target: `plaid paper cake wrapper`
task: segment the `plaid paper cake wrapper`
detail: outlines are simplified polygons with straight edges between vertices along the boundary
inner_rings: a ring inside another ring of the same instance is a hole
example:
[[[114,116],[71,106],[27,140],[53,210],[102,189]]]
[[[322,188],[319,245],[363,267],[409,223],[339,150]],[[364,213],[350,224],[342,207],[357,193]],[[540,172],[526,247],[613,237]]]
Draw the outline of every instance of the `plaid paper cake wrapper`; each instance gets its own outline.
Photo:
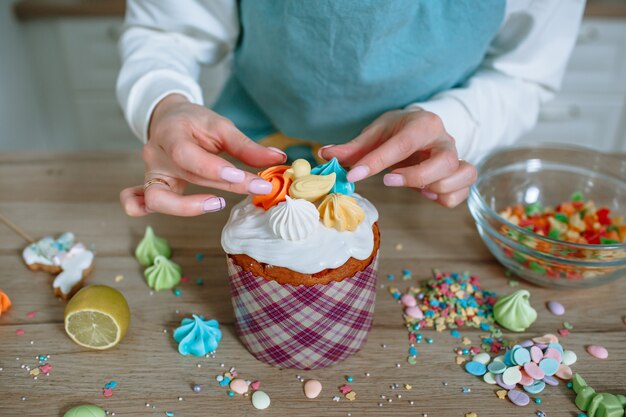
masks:
[[[372,325],[376,294],[378,253],[367,268],[352,277],[325,285],[303,286],[282,285],[262,277],[258,277],[236,265],[228,256],[229,283],[236,321],[236,329],[240,339],[251,354],[261,361],[274,366],[286,368],[313,369],[326,367],[343,360],[356,352],[363,346]]]

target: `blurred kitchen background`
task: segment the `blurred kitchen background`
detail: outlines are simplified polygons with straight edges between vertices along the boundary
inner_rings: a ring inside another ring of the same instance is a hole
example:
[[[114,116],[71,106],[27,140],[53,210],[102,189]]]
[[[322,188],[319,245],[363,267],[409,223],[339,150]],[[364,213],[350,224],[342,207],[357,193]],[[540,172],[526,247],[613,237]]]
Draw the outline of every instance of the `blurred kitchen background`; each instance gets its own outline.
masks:
[[[116,44],[122,30],[125,2],[121,0],[0,0],[0,150],[38,149],[45,150],[112,150],[139,149],[140,145],[127,126],[115,98],[114,86],[120,63]],[[588,146],[599,150],[626,152],[626,0],[590,0],[587,4],[583,25],[560,92],[556,99],[543,109],[536,129],[523,138],[524,143],[558,142]],[[206,69],[202,79],[216,78],[223,80],[226,73],[223,66]],[[206,102],[211,103],[219,91],[205,88]]]

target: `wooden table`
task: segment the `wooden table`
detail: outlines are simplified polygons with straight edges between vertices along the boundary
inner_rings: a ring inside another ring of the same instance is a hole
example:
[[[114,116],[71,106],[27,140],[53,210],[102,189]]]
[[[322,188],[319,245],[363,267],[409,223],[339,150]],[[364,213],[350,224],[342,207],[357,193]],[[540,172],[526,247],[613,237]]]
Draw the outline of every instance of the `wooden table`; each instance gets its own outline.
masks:
[[[481,243],[466,207],[447,211],[405,190],[384,188],[379,177],[358,186],[360,192],[371,199],[381,212],[382,255],[375,323],[366,347],[359,354],[329,369],[308,371],[274,369],[251,358],[234,334],[225,263],[218,237],[229,210],[194,218],[178,218],[155,215],[140,219],[126,217],[118,202],[119,189],[142,180],[142,164],[138,154],[0,154],[0,210],[37,237],[71,231],[97,249],[96,268],[87,282],[110,285],[123,291],[132,309],[132,323],[127,337],[117,348],[102,352],[87,351],[74,344],[63,332],[63,303],[53,296],[48,274],[28,271],[19,258],[24,241],[0,225],[0,287],[10,295],[15,306],[0,319],[0,416],[60,416],[73,405],[93,402],[120,416],[163,416],[165,411],[173,411],[176,416],[382,416],[461,416],[473,410],[481,417],[530,416],[542,409],[548,417],[577,415],[572,393],[564,384],[544,390],[541,404],[518,407],[495,396],[495,388],[468,374],[455,363],[453,349],[458,343],[446,332],[423,331],[425,338],[432,337],[435,343],[418,345],[419,354],[417,366],[406,363],[408,343],[400,308],[387,292],[388,272],[400,277],[402,268],[411,269],[414,280],[403,282],[398,277],[393,284],[401,289],[429,276],[432,266],[449,271],[469,270],[482,277],[483,287],[503,294],[512,291],[501,267]],[[626,279],[595,289],[572,291],[548,290],[520,282],[520,288],[529,288],[539,319],[523,337],[557,331],[565,320],[573,324],[575,330],[561,342],[580,357],[574,366],[597,391],[626,392],[626,328],[624,324]],[[175,260],[191,280],[176,298],[169,290],[151,295],[132,252],[149,223],[172,244]],[[179,356],[171,334],[182,318],[196,312],[220,321],[224,334],[215,359]],[[214,378],[233,365],[245,379],[262,380],[262,388],[271,396],[272,404],[266,411],[256,411],[246,397],[229,398]],[[52,373],[34,380],[20,365],[34,366],[39,354],[51,355]],[[308,401],[296,376],[319,379],[324,387],[320,398]],[[353,375],[357,401],[332,401],[346,375]],[[592,359],[583,349],[591,341],[608,347],[609,360]],[[561,301],[567,309],[564,317],[551,316],[543,304],[552,298]],[[112,379],[119,383],[111,398],[103,398],[102,387]],[[462,334],[477,342],[480,332],[463,329]],[[389,388],[393,383],[413,385],[412,390]],[[202,393],[193,394],[192,384],[202,384]],[[241,197],[230,195],[226,200],[230,206]],[[381,394],[393,399],[391,403],[380,399]],[[15,334],[17,328],[26,331],[22,337]],[[26,318],[29,311],[36,311],[35,318]],[[204,286],[195,285],[198,278],[204,279]],[[462,393],[462,387],[472,388],[470,393]],[[200,262],[195,255],[205,254]],[[113,277],[124,276],[119,283]]]

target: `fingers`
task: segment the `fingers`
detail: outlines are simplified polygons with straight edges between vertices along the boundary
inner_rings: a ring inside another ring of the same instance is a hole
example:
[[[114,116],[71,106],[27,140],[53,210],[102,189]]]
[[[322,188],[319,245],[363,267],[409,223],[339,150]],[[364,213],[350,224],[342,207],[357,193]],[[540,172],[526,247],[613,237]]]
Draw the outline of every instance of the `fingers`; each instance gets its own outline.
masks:
[[[452,208],[457,206],[463,202],[468,196],[469,192],[469,186],[464,188],[450,193],[443,194],[439,194],[426,190],[420,190],[421,194],[428,199],[436,202],[445,207]]]
[[[459,161],[459,168],[451,175],[428,185],[428,190],[438,194],[448,194],[471,186],[476,181],[477,175],[477,171],[475,167],[465,161]]]
[[[276,148],[270,147],[265,147],[251,140],[240,131],[235,126],[232,122],[225,120],[219,125],[219,135],[222,141],[221,146],[227,153],[250,166],[255,167],[264,167],[284,163],[287,159],[287,155],[282,151]]]
[[[150,213],[145,206],[143,188],[142,186],[137,186],[133,187],[127,188],[120,192],[120,201],[125,211],[129,216],[136,217],[144,216]]]
[[[386,174],[383,178],[384,184],[388,186],[403,186],[417,188],[423,188],[431,184],[450,176],[458,170],[459,166],[458,154],[453,143],[442,139],[431,151],[430,157],[417,165],[396,169],[392,173]]]
[[[159,212],[165,214],[180,216],[195,216],[211,212],[219,211],[225,207],[225,202],[223,198],[208,194],[199,194],[184,196],[172,191],[171,188],[163,184],[154,184],[145,190],[144,200],[145,208],[148,212]],[[129,206],[134,206],[134,203]]]
[[[249,193],[261,195],[268,194],[272,189],[271,183],[262,179],[257,176],[237,168],[227,161],[218,156],[208,152],[204,149],[190,141],[175,143],[168,151],[173,161],[178,167],[181,174],[189,181],[199,185],[223,189],[242,194]]]
[[[352,166],[370,152],[377,147],[379,143],[383,140],[382,133],[382,126],[378,125],[372,125],[367,128],[359,135],[351,141],[340,145],[328,145],[320,149],[318,155],[324,159],[329,160],[336,157],[341,164],[345,166]]]

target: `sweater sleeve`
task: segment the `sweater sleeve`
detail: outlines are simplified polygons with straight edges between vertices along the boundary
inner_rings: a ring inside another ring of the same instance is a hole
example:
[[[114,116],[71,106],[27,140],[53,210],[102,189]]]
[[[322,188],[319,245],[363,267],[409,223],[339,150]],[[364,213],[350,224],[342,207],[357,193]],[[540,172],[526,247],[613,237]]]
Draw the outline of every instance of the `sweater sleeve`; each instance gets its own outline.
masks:
[[[202,91],[198,83],[201,66],[215,64],[228,55],[234,48],[239,32],[237,4],[235,0],[128,0],[124,31],[120,39],[119,48],[122,60],[122,67],[118,77],[116,89],[118,100],[133,133],[145,143],[151,115],[158,102],[166,96],[173,93],[181,94],[193,103],[203,104]]]
[[[585,4],[585,0],[538,0],[522,1],[516,0],[507,2],[507,9],[502,27],[494,40],[482,65],[468,81],[459,87],[438,94],[426,101],[412,104],[407,108],[421,108],[439,115],[449,133],[455,138],[460,157],[474,163],[497,147],[511,144],[536,124],[541,105],[553,97],[559,88],[570,55],[575,44]]]

